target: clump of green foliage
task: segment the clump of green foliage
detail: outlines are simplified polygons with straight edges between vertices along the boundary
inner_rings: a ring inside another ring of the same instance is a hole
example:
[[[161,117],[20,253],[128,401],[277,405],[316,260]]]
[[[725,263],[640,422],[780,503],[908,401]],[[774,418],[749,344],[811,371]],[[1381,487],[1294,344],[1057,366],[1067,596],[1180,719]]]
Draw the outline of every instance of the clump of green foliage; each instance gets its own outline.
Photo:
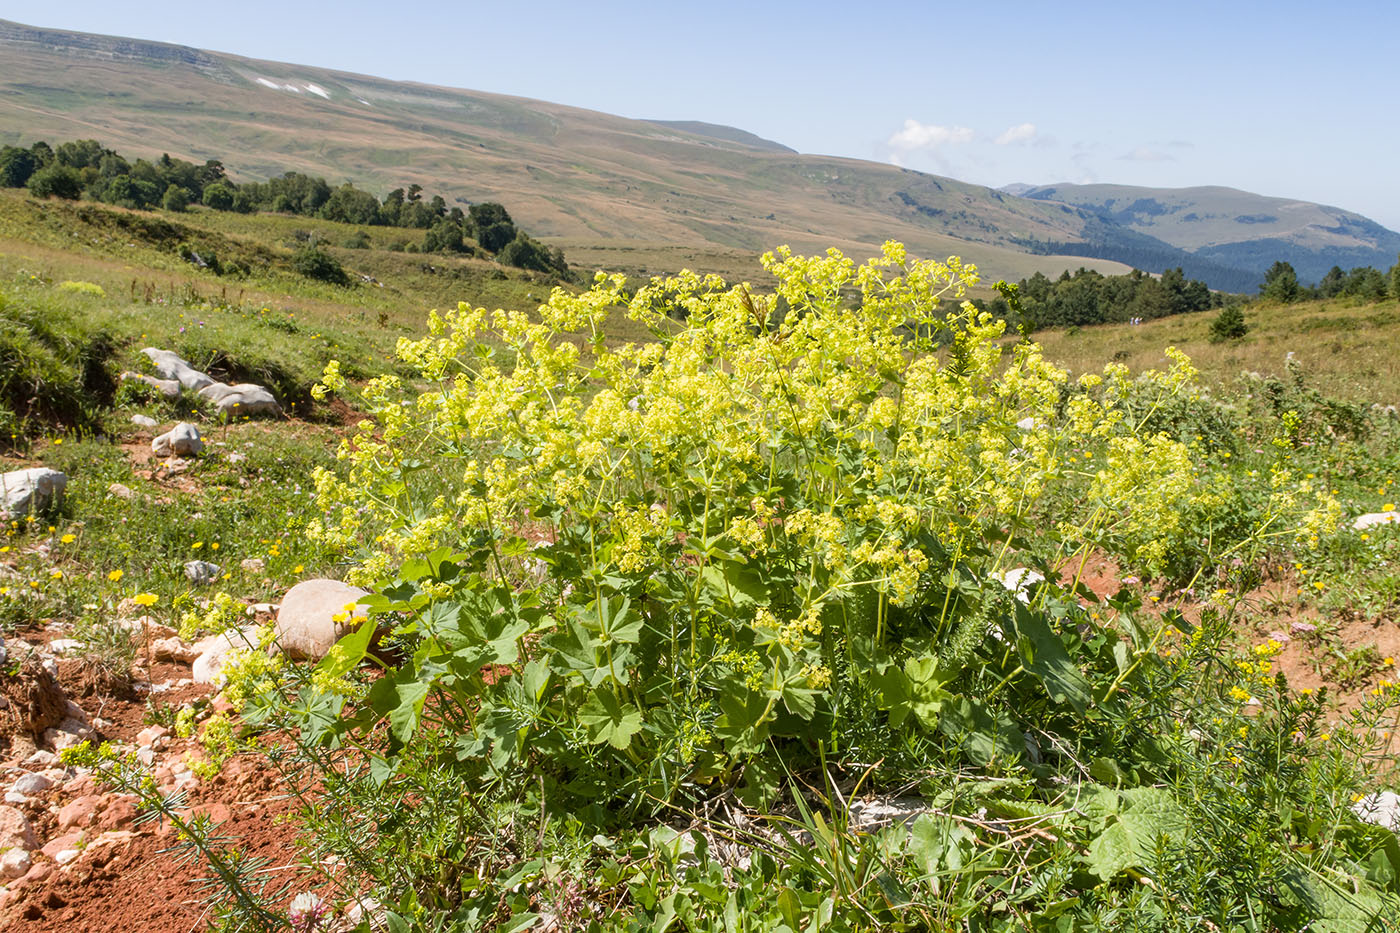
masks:
[[[315,246],[305,246],[295,253],[292,260],[293,269],[298,273],[309,278],[341,286],[348,286],[350,281],[342,266],[332,255]]]
[[[1237,306],[1231,306],[1224,309],[1212,320],[1208,333],[1211,342],[1216,343],[1241,339],[1247,335],[1249,329],[1244,317],[1243,311]]]

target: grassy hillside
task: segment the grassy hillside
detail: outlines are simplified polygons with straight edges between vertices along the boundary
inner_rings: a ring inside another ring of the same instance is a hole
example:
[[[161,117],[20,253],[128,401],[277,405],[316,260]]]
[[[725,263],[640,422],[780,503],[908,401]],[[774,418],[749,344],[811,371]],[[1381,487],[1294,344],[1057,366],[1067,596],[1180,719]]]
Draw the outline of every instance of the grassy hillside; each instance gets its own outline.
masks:
[[[1028,255],[1021,241],[1073,242],[1090,221],[1073,209],[1010,197],[987,188],[861,160],[796,154],[706,125],[662,125],[520,98],[398,82],[342,72],[255,60],[154,43],[43,30],[0,21],[0,143],[94,137],[131,156],[222,159],[235,179],[263,179],[291,169],[327,177],[333,184],[348,179],[379,194],[414,181],[457,201],[500,200],[531,233],[578,242],[630,241],[726,247],[756,253],[783,243],[808,252],[834,245],[861,256],[893,237],[925,257],[975,253],[992,276],[1016,279],[1040,270],[1052,275],[1086,264],[1107,272],[1124,270],[1115,261]]]
[[[1394,301],[1366,304],[1357,299],[1338,299],[1289,305],[1256,304],[1246,308],[1245,317],[1250,330],[1243,340],[1211,344],[1207,335],[1214,312],[1169,317],[1135,326],[1125,324],[1046,331],[1034,335],[1051,359],[1077,373],[1099,370],[1107,360],[1119,361],[1136,371],[1164,365],[1164,347],[1175,346],[1186,352],[1208,381],[1221,386],[1235,382],[1247,373],[1284,377],[1287,372],[1286,360],[1290,352],[1312,385],[1329,395],[1355,402],[1384,405],[1400,405],[1400,372],[1393,363],[1400,348],[1400,303]]]

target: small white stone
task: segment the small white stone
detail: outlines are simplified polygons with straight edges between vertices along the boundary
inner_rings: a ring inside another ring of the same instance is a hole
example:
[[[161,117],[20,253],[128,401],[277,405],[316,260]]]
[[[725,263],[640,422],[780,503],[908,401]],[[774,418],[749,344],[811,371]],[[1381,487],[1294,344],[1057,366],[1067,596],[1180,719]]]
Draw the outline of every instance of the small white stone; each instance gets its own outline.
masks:
[[[10,790],[26,796],[32,796],[50,789],[55,782],[41,773],[28,773],[20,776],[11,786]]]
[[[58,852],[54,857],[54,861],[61,866],[66,865],[75,860],[81,855],[81,850],[75,849],[68,849]]]
[[[210,562],[198,560],[191,560],[184,565],[184,571],[187,578],[196,585],[206,585],[217,579],[221,570],[220,566]]]
[[[1400,796],[1390,790],[1367,795],[1353,805],[1352,809],[1356,816],[1363,821],[1389,829],[1400,833]]]
[[[0,854],[0,879],[13,880],[24,876],[32,866],[32,858],[27,851],[17,848],[12,848]]]

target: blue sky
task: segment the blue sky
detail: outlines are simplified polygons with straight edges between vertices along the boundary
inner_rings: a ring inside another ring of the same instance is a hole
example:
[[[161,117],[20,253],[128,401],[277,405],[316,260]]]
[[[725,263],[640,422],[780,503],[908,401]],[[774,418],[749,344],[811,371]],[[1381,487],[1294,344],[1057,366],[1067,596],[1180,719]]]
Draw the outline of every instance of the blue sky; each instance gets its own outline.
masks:
[[[878,159],[988,185],[1090,181],[1159,186],[1218,184],[1341,206],[1400,230],[1400,108],[1400,3],[1339,0],[1330,4],[1285,2],[1069,3],[1036,2],[920,3],[897,0],[873,7],[833,3],[704,3],[425,2],[309,4],[250,0],[235,5],[66,2],[49,8],[0,2],[0,17],[36,25],[155,39],[262,58],[544,99],[627,116],[700,120],[735,125],[806,152]]]

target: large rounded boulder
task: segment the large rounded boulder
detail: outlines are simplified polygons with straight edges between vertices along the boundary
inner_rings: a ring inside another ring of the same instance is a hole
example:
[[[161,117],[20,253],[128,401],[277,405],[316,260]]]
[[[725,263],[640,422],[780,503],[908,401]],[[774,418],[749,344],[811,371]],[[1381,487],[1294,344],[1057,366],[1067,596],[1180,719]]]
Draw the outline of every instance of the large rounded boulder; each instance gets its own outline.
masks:
[[[283,597],[274,628],[277,645],[291,657],[315,660],[324,657],[333,645],[359,621],[366,617],[366,608],[355,604],[367,591],[336,580],[324,579],[310,579],[294,585]]]

